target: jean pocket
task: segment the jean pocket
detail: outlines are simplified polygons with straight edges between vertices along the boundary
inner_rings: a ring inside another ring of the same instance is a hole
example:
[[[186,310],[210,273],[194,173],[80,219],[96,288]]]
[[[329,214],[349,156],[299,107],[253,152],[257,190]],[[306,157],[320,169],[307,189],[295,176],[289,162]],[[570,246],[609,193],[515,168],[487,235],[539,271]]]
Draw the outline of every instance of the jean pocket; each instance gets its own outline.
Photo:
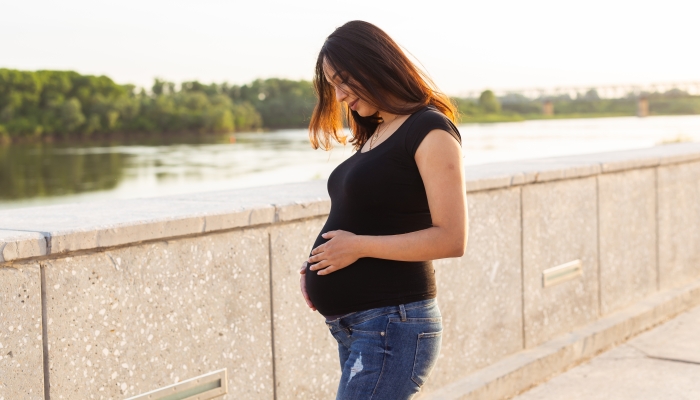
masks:
[[[347,328],[350,334],[356,334],[354,333],[362,334],[377,335],[384,336],[386,331],[389,318],[394,314],[385,315],[380,315],[349,326]]]
[[[438,358],[439,352],[441,345],[442,331],[437,332],[421,333],[418,336],[411,380],[412,379],[419,387],[422,387],[428,378]]]

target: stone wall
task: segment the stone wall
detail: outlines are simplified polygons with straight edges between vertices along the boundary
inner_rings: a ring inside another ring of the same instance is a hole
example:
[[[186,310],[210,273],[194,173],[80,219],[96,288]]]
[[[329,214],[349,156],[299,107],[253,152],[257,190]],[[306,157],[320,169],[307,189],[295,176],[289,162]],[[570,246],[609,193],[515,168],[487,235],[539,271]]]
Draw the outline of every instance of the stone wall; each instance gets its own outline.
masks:
[[[20,398],[126,398],[222,368],[228,368],[229,399],[332,399],[339,375],[336,347],[320,315],[308,310],[298,291],[299,269],[330,208],[324,181],[149,199],[111,201],[0,211],[0,400]],[[513,354],[532,348],[637,303],[660,291],[673,289],[700,278],[700,144],[676,144],[641,150],[476,166],[466,168],[470,228],[468,249],[464,257],[437,261],[438,299],[444,318],[443,348],[439,363],[424,391],[428,393]],[[583,273],[579,277],[544,288],[542,271],[578,259]]]

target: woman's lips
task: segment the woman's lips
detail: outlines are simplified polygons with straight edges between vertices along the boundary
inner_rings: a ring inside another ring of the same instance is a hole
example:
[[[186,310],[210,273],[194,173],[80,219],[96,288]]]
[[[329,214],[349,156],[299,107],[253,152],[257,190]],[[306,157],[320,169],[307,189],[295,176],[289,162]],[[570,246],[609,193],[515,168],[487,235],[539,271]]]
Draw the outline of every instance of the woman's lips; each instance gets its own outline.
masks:
[[[349,107],[353,110],[355,110],[355,105],[358,103],[359,99],[356,99],[356,100],[349,104]]]

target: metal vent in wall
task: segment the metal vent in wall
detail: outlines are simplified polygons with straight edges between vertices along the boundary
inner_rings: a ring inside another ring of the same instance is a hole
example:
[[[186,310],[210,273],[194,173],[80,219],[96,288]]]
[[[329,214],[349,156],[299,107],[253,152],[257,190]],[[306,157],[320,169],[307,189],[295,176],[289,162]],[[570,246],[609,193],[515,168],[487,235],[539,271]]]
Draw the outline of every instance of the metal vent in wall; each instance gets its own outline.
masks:
[[[552,286],[560,283],[566,281],[582,276],[582,265],[581,260],[575,260],[543,271],[543,286],[546,287]]]
[[[127,400],[206,400],[219,398],[227,394],[227,371],[226,368],[216,371],[180,382],[172,385],[126,399]]]

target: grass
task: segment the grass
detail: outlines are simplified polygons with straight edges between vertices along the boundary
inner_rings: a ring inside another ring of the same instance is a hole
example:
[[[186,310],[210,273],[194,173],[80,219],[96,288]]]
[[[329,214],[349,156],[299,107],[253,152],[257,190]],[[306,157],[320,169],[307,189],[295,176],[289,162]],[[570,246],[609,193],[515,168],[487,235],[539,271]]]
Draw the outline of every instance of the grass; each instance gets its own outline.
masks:
[[[607,118],[612,117],[635,116],[635,114],[625,113],[570,113],[566,114],[555,114],[552,116],[547,116],[543,114],[487,114],[475,116],[469,115],[461,115],[459,122],[460,124],[483,123],[518,122],[528,120],[550,120],[571,119],[594,118]]]

